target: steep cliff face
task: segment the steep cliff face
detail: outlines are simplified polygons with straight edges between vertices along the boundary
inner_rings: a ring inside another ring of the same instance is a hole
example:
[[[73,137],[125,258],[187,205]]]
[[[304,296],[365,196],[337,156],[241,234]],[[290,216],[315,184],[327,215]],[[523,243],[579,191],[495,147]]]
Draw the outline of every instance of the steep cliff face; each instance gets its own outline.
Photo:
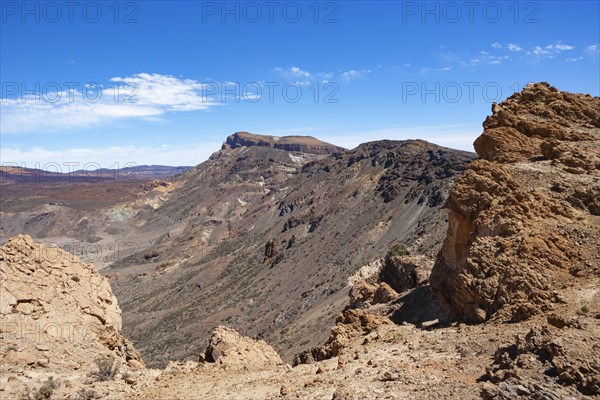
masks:
[[[545,83],[528,85],[523,91],[492,107],[493,114],[483,124],[484,132],[474,143],[480,159],[473,162],[451,191],[447,203],[449,210],[449,226],[447,235],[431,275],[431,286],[444,307],[452,316],[465,321],[480,322],[490,319],[519,321],[554,308],[557,303],[564,303],[563,289],[577,284],[579,278],[600,276],[600,98],[586,95],[561,92]]]
[[[287,151],[321,155],[328,155],[337,152],[342,152],[346,149],[319,140],[313,137],[307,136],[287,136],[279,137],[253,134],[246,132],[238,132],[229,136],[221,149],[235,149],[241,147],[251,147],[253,146],[273,148]]]

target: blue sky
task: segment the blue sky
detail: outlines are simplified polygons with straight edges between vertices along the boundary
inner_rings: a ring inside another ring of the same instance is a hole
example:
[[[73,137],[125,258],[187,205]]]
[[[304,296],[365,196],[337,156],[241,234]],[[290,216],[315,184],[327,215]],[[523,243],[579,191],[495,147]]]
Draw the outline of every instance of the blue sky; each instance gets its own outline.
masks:
[[[562,90],[600,95],[600,10],[599,1],[475,2],[338,1],[334,2],[206,2],[196,1],[80,2],[70,6],[63,2],[1,1],[1,31],[1,164],[24,163],[29,167],[68,162],[113,167],[128,163],[145,164],[196,165],[217,150],[227,135],[240,130],[273,135],[311,135],[350,148],[368,140],[421,138],[450,147],[470,150],[493,101],[501,101],[528,82],[547,81]]]

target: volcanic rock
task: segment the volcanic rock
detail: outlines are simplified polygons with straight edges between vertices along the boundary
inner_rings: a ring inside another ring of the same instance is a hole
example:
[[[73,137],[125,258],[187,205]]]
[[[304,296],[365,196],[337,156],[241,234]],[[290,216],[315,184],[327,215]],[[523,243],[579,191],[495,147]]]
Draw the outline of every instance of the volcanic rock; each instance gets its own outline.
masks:
[[[83,263],[75,256],[58,248],[34,242],[29,236],[19,235],[9,240],[0,250],[0,314],[3,321],[0,325],[3,348],[0,352],[0,363],[2,367],[2,376],[8,379],[5,389],[9,396],[16,395],[29,385],[41,385],[43,376],[30,371],[37,368],[50,369],[55,377],[72,374],[75,370],[92,371],[96,368],[94,361],[97,357],[106,356],[123,362],[134,361],[143,369],[143,361],[134,346],[121,335],[121,312],[107,279],[96,272],[93,266]],[[24,375],[32,374],[33,378],[25,379]]]
[[[480,159],[473,162],[451,191],[447,203],[450,212],[448,232],[430,278],[432,289],[450,316],[466,321],[480,322],[490,319],[520,321],[550,310],[561,301],[558,294],[564,286],[574,285],[574,279],[600,275],[600,220],[596,203],[600,189],[600,98],[587,95],[561,92],[545,83],[530,85],[493,108],[494,112],[484,123],[484,132],[474,144]]]

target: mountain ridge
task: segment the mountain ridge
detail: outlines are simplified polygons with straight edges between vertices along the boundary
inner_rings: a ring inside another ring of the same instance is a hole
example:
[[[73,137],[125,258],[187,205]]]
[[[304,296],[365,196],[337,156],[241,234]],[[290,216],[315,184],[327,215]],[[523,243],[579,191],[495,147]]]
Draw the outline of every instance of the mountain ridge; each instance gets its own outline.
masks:
[[[240,131],[228,136],[221,149],[235,149],[243,146],[248,147],[252,146],[269,147],[289,151],[321,155],[328,155],[337,152],[342,152],[347,149],[328,143],[324,142],[312,136],[272,136],[255,134],[243,131]]]

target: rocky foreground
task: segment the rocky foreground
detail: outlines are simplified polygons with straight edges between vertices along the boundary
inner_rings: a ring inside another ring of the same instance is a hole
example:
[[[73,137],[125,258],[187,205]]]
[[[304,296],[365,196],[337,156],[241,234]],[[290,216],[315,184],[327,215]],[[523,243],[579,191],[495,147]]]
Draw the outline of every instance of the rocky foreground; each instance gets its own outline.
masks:
[[[292,368],[267,343],[243,336],[227,327],[218,327],[206,346],[197,346],[197,360],[182,363],[172,362],[163,370],[146,369],[132,345],[120,335],[120,312],[107,281],[88,266],[60,250],[50,261],[47,256],[51,249],[21,235],[0,248],[2,337],[0,393],[3,398],[64,399],[122,398],[131,399],[416,399],[445,398],[468,399],[583,399],[600,397],[600,214],[598,205],[600,174],[600,98],[562,92],[544,83],[531,85],[494,108],[475,147],[480,158],[471,164],[450,192],[447,204],[451,214],[448,232],[432,269],[424,256],[407,255],[404,247],[393,248],[388,254],[347,276],[347,305],[324,344],[299,353]],[[47,328],[51,323],[88,325],[96,335],[64,338]],[[47,326],[40,337],[14,328],[24,323]],[[116,367],[105,369],[99,359],[106,356],[118,362]]]
[[[19,235],[0,248],[0,331],[1,337],[0,358],[0,397],[10,399],[45,399],[42,394],[49,391],[55,394],[53,398],[77,398],[74,393],[94,392],[101,398],[117,398],[130,389],[127,380],[146,368],[134,345],[121,335],[121,312],[107,279],[99,274],[93,266],[82,262],[75,256],[58,248],[34,242],[29,236]]]

